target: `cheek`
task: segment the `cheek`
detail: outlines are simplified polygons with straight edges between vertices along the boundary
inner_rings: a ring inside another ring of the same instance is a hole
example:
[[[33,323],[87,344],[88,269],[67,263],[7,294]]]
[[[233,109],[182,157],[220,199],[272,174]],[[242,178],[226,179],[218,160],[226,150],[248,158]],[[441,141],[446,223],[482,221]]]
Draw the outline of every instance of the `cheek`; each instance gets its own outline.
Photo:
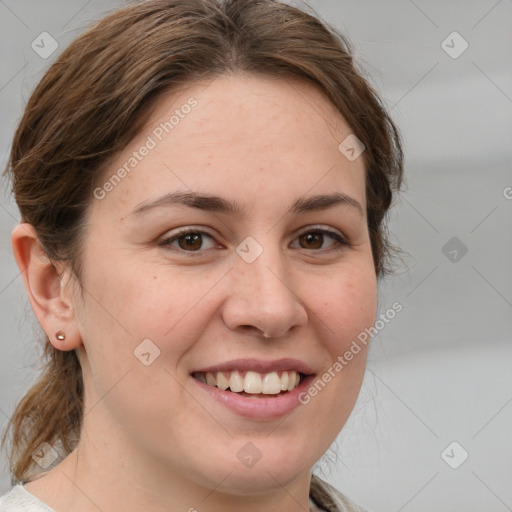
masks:
[[[377,281],[372,264],[353,267],[350,272],[341,272],[337,278],[334,274],[325,284],[323,292],[319,294],[317,304],[319,318],[324,324],[323,347],[327,355],[323,372],[318,375],[317,390],[323,397],[318,404],[333,421],[333,425],[340,428],[346,421],[358,396],[364,375],[369,344],[369,336],[366,343],[362,343],[358,337],[373,325],[375,321],[377,305]],[[337,432],[334,426],[333,435]]]
[[[97,361],[100,365],[105,352],[115,353],[116,358],[133,363],[133,352],[143,340],[150,339],[161,351],[162,359],[169,359],[169,368],[173,368],[176,362],[172,358],[178,359],[200,335],[206,328],[211,319],[210,294],[220,277],[214,272],[201,272],[196,269],[178,271],[170,265],[142,263],[137,265],[119,260],[107,271],[100,263],[100,258],[97,265],[90,265],[91,270],[84,281],[87,292],[82,322],[84,338],[90,343],[89,355],[92,359],[97,354]],[[103,343],[106,333],[108,333],[108,343]]]
[[[325,452],[344,426],[352,411],[360,391],[365,371],[368,346],[358,342],[358,335],[366,329],[372,326],[375,320],[377,304],[377,282],[372,264],[370,260],[341,266],[327,278],[311,279],[310,284],[315,284],[316,294],[310,297],[309,307],[314,313],[309,322],[315,322],[317,336],[324,354],[323,366],[300,399],[305,408],[308,421],[313,422],[315,431],[323,433],[318,440],[318,452]]]
[[[315,285],[318,291],[311,299],[310,306],[317,316],[320,323],[324,325],[325,339],[325,346],[328,350],[333,360],[348,348],[361,332],[373,325],[376,316],[377,302],[377,283],[375,274],[372,266],[365,266],[352,267],[351,271],[345,271],[333,274]]]

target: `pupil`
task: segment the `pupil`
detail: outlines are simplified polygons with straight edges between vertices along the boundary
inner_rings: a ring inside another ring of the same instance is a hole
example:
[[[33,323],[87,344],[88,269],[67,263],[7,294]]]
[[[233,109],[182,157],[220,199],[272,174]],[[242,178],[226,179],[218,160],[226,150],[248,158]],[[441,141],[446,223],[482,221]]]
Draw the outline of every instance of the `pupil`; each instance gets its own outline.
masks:
[[[201,248],[202,242],[200,234],[187,234],[180,238],[179,243],[180,247],[183,249],[193,250],[197,250]]]
[[[306,234],[301,236],[301,241],[305,242],[307,248],[311,248],[318,249],[322,247],[323,241],[323,235],[320,233],[308,233]]]

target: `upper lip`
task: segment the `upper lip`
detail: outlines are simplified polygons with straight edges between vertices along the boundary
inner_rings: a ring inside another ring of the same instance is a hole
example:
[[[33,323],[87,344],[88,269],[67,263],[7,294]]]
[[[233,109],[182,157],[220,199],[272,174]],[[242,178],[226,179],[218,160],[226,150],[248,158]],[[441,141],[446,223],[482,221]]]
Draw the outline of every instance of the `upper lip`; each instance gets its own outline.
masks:
[[[247,371],[253,371],[261,373],[270,373],[276,371],[294,371],[308,375],[313,373],[311,367],[305,363],[299,360],[291,358],[285,358],[277,360],[268,361],[257,359],[238,359],[195,370],[191,373],[198,372],[212,372]]]

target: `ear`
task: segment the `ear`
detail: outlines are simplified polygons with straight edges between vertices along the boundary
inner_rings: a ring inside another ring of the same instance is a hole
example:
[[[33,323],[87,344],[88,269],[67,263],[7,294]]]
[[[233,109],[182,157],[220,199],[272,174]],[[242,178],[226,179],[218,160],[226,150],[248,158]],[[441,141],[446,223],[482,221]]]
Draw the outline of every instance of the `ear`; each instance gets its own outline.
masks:
[[[14,228],[11,239],[14,256],[21,273],[31,306],[40,324],[46,333],[54,348],[65,351],[75,349],[82,345],[82,339],[76,324],[75,312],[73,308],[70,277],[70,273],[62,266],[56,267],[47,256],[40,243],[36,232],[33,226],[27,223],[21,223]],[[57,333],[63,333],[66,338],[62,340],[57,338]]]

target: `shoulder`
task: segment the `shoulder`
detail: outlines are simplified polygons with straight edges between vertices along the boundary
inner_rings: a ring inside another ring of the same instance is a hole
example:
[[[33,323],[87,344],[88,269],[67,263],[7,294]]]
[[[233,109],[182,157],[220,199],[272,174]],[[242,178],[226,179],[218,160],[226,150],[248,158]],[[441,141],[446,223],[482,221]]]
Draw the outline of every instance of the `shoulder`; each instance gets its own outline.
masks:
[[[7,493],[0,498],[0,512],[54,512],[54,510],[52,509],[26,490],[21,483],[15,486]]]
[[[370,512],[365,509],[357,505],[335,488],[317,476],[313,474],[311,481],[310,495],[317,504],[328,512]]]

